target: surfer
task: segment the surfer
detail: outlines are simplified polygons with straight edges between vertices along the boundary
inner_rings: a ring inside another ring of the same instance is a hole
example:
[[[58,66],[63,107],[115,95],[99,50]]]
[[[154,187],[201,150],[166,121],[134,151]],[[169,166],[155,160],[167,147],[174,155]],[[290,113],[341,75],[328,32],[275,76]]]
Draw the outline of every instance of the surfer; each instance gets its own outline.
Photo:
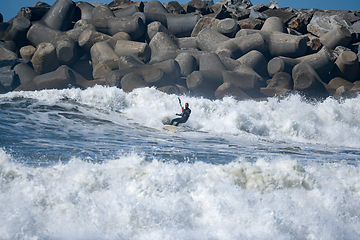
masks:
[[[177,116],[181,116],[180,118],[176,118],[171,121],[170,125],[173,125],[173,123],[176,123],[175,126],[178,126],[179,123],[185,123],[188,119],[191,113],[191,111],[189,107],[189,104],[187,103],[185,103],[185,107],[186,108],[182,107],[182,113],[180,114],[176,114]]]

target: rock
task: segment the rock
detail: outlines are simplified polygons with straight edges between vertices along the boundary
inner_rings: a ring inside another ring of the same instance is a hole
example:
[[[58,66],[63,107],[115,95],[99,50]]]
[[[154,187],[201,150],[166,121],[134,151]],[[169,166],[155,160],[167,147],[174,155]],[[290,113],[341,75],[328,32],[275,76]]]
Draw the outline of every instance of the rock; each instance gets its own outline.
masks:
[[[360,20],[356,22],[351,26],[351,27],[355,35],[354,40],[355,42],[359,42],[360,40]]]
[[[278,9],[279,7],[278,3],[276,2],[278,1],[272,0],[271,0],[269,4],[269,8],[272,9]]]
[[[208,4],[200,0],[191,0],[191,1],[187,3],[185,9],[187,13],[190,13],[195,12],[204,15],[211,13],[212,13],[212,9],[210,8]]]
[[[297,16],[292,12],[294,11],[288,11],[284,9],[270,9],[261,12],[269,17],[276,17],[281,19],[284,24],[286,24],[292,19]]]
[[[255,9],[251,9],[249,14],[249,18],[254,19],[265,20],[269,17],[267,15],[257,11]]]
[[[252,5],[251,1],[245,0],[232,0],[234,1],[229,1],[227,4],[227,10],[231,15],[234,19],[238,20],[246,18],[250,15],[250,10],[247,8],[250,8]]]
[[[204,16],[206,17],[201,18],[196,24],[191,34],[191,37],[197,37],[200,32],[204,29],[209,28],[213,28],[211,27],[217,26],[217,20],[216,18],[208,17]]]
[[[309,33],[310,34],[306,34],[306,35],[308,38],[309,39],[307,43],[308,48],[307,50],[307,54],[312,54],[318,52],[323,46],[319,38]]]
[[[178,14],[185,14],[186,12],[180,4],[176,1],[171,1],[167,3],[166,8],[169,13]]]
[[[251,18],[246,18],[248,19],[239,20],[238,22],[240,29],[251,29],[260,30],[262,27],[264,23],[264,21],[259,19]]]
[[[307,30],[313,34],[319,37],[338,27],[342,27],[348,29],[348,31],[351,26],[351,23],[350,23],[340,15],[332,13],[331,14],[327,14],[320,11],[317,11],[313,16],[310,22],[307,26]]]
[[[4,92],[8,92],[11,91],[17,87],[20,83],[15,77],[15,71],[11,69],[11,66],[3,66],[5,67],[0,67],[0,85],[3,87],[1,87]]]
[[[18,59],[17,55],[13,52],[4,47],[0,47],[0,67],[9,66],[14,66],[18,60]]]
[[[299,9],[295,10],[296,17],[292,18],[287,24],[288,27],[304,34],[308,33],[307,28],[307,26],[311,20],[312,17],[316,10],[314,9]]]
[[[207,16],[215,18],[220,20],[223,19],[227,18],[231,18],[231,16],[224,5],[225,4],[217,3],[216,4],[209,6],[212,8],[213,12],[212,14],[208,14]]]

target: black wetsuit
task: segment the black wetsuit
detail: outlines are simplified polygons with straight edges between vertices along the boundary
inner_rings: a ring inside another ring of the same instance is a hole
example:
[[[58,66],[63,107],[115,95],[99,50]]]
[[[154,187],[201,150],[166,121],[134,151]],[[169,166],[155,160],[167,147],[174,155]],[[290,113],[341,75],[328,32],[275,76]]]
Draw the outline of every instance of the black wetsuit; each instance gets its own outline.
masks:
[[[173,125],[174,121],[176,123],[175,126],[178,126],[179,123],[185,123],[188,119],[191,113],[191,110],[188,108],[182,108],[182,113],[180,115],[181,117],[180,118],[176,118],[172,120],[170,125]]]

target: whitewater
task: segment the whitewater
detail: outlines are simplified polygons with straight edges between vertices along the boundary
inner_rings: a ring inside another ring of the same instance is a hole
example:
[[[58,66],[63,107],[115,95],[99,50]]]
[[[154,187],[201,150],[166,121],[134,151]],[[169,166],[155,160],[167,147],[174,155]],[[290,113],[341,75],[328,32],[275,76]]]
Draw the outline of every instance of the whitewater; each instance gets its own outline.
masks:
[[[163,130],[163,122],[181,112],[177,95],[169,95],[152,88],[135,89],[131,94],[114,87],[97,86],[84,90],[76,89],[11,92],[0,96],[0,239],[248,239],[360,239],[360,97],[350,99],[315,101],[307,100],[298,95],[292,95],[284,99],[271,98],[266,101],[240,101],[227,97],[222,100],[212,100],[184,95],[180,97],[183,103],[188,102],[192,113],[188,121],[172,133]]]

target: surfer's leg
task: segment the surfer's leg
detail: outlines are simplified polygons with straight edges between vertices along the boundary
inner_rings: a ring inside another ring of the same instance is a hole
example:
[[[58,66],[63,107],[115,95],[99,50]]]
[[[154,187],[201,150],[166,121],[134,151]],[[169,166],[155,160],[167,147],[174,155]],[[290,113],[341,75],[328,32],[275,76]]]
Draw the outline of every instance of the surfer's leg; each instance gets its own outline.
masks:
[[[175,126],[178,126],[179,123],[185,123],[186,121],[186,120],[182,118],[178,118],[177,120],[176,118],[176,122],[177,122]]]
[[[182,119],[180,118],[176,118],[172,120],[170,124],[171,125],[173,125],[174,122],[176,122],[176,125],[175,126],[179,125],[178,124],[179,119]]]

